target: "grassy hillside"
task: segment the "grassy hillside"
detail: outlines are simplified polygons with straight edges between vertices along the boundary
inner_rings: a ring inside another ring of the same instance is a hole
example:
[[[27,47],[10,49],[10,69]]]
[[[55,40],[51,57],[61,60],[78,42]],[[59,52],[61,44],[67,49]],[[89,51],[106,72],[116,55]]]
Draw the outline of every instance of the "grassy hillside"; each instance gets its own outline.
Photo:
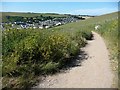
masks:
[[[118,67],[119,63],[118,65],[119,60],[118,62],[118,57],[120,53],[120,52],[118,52],[119,45],[118,47],[119,43],[118,42],[119,39],[118,39],[120,36],[118,34],[119,30],[118,32],[118,19],[114,19],[100,24],[101,26],[99,29],[99,31],[97,31],[105,40],[105,42],[109,51],[110,55],[109,56],[111,61],[112,69],[114,72],[115,70],[115,75],[116,75],[114,79],[114,86],[117,86],[117,82],[116,84],[115,82],[119,81],[118,80],[117,76],[120,75],[120,74],[117,73],[120,72],[120,67]]]
[[[2,15],[5,16],[18,16],[29,17],[40,16],[41,15],[46,16],[59,17],[65,17],[67,15],[53,13],[28,13],[30,12],[26,13],[21,13],[17,12],[19,13],[15,12],[2,12]]]
[[[54,18],[63,17],[67,17],[68,15],[59,14],[53,13],[26,13],[12,12],[0,12],[0,13],[2,16],[2,22],[10,22],[8,21],[12,22],[17,20],[18,22],[19,20],[23,21],[29,18],[29,19],[32,18],[36,18],[37,17],[38,18],[39,16],[39,19],[44,17],[45,19],[45,17],[48,18],[46,17],[50,18],[48,17]]]
[[[95,27],[96,25],[100,25],[99,29],[94,31],[98,32],[104,39],[106,44],[109,51],[110,55],[109,54],[110,58],[113,72],[114,71],[115,71],[115,75],[116,75],[114,80],[113,87],[117,87],[117,83],[115,82],[117,82],[119,77],[120,77],[120,73],[119,60],[118,62],[120,53],[118,50],[119,50],[119,38],[120,38],[119,34],[120,30],[119,32],[118,16],[118,12],[116,12],[114,13],[108,14],[96,17],[94,19],[92,18],[85,21],[84,23],[90,24],[91,26]],[[120,81],[118,84],[118,88],[120,85]],[[84,22],[81,22],[81,25],[83,25],[82,23]],[[118,74],[118,79],[117,77]]]
[[[45,29],[41,30],[37,29],[29,29],[17,30],[15,29],[11,30],[7,30],[3,31],[2,35],[4,36],[2,38],[3,48],[2,52],[3,56],[3,77],[4,75],[3,82],[3,87],[7,87],[10,88],[14,87],[19,88],[28,87],[34,84],[34,80],[35,76],[40,75],[52,74],[58,71],[66,65],[66,62],[70,62],[68,61],[75,56],[79,51],[79,48],[85,46],[86,42],[87,39],[91,39],[92,37],[92,32],[91,34],[90,30],[84,29],[85,30],[75,28],[74,30],[69,30],[65,29],[61,30],[63,28],[58,27],[58,28]],[[13,82],[11,83],[10,81],[12,77]]]
[[[117,62],[117,58],[114,58],[118,56],[117,48],[118,50],[117,43],[118,38],[117,33],[118,33],[117,28],[117,21],[118,13],[114,13],[95,17],[82,21],[71,23],[64,25],[48,29],[41,30],[37,29],[21,30],[6,30],[2,32],[4,34],[2,35],[3,41],[2,39],[3,47],[2,53],[3,55],[3,77],[4,75],[3,82],[3,87],[8,87],[10,88],[15,87],[20,88],[25,87],[29,87],[35,83],[37,75],[41,75],[52,74],[58,71],[67,63],[65,62],[69,62],[70,58],[72,58],[79,52],[79,48],[83,47],[87,43],[86,40],[90,40],[92,37],[91,31],[93,31],[95,26],[99,24],[101,26],[99,31],[96,32],[100,33],[103,36],[108,46],[112,56],[114,57],[113,60]],[[113,36],[114,34],[114,37],[110,37]]]

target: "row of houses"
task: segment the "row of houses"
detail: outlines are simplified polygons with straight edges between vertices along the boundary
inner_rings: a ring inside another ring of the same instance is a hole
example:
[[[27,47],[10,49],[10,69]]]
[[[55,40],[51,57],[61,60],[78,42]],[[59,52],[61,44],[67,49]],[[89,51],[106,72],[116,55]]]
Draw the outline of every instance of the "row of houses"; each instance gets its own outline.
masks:
[[[25,22],[18,21],[20,22],[16,22],[10,23],[12,22],[6,23],[1,23],[1,27],[4,29],[9,27],[9,30],[11,28],[24,29],[31,28],[35,28],[33,29],[38,28],[43,29],[44,28],[48,28],[61,25],[72,22],[75,22],[79,20],[79,19],[72,17],[68,17],[64,18],[55,18],[51,20],[41,21],[40,21],[37,23],[34,22],[30,23],[29,22],[31,21],[27,22],[29,21]]]

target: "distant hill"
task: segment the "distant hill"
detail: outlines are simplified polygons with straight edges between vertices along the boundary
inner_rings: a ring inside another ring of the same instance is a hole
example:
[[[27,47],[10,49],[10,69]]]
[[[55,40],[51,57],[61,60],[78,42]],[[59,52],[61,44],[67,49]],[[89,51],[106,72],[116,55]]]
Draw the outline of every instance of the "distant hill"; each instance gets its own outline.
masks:
[[[73,28],[74,29],[78,29],[87,25],[101,24],[102,23],[106,21],[110,21],[115,19],[118,18],[118,12],[114,12],[112,13],[106,14],[94,17],[81,21],[70,23],[67,24],[59,27],[55,27],[58,28],[66,28],[64,29],[69,30]]]
[[[112,12],[114,13],[110,13],[98,16],[91,18],[89,18],[89,19],[82,22],[79,23],[93,24],[91,23],[97,24],[107,21],[114,20],[112,19],[118,18],[118,12]]]
[[[1,12],[2,14],[2,16],[19,16],[28,17],[41,16],[41,15],[45,16],[58,17],[64,17],[68,15],[66,15],[54,13],[32,13],[28,12],[24,13],[18,12]]]
[[[49,19],[49,17],[53,18],[66,17],[69,15],[60,14],[54,13],[32,13],[28,12],[24,13],[18,12],[0,12],[1,15],[2,13],[2,21],[5,22],[9,22],[10,20],[9,16],[10,17],[13,18],[11,19],[18,18],[22,20],[22,18],[33,18],[36,17],[34,18],[38,17],[40,18],[44,17],[48,17]],[[13,21],[14,21],[14,20],[13,19]]]
[[[0,12],[0,15],[2,13],[2,20],[5,21],[10,21],[5,17],[8,16],[16,16],[20,17],[18,16],[23,17],[34,17],[41,16],[41,15],[45,17],[49,17],[47,16],[54,17],[67,17],[71,15],[69,14],[64,14],[50,13],[37,13],[25,12],[27,13],[17,12]],[[90,18],[92,20],[88,20],[88,22],[94,21],[97,22],[102,21],[100,20],[104,20],[107,19],[105,20],[111,19],[118,16],[118,12],[113,12],[115,13],[111,13],[99,16],[94,17],[94,19],[93,21],[92,18]],[[90,15],[81,15],[79,16],[84,17],[88,16],[89,17],[89,16]],[[91,17],[92,17],[94,16],[90,16]]]

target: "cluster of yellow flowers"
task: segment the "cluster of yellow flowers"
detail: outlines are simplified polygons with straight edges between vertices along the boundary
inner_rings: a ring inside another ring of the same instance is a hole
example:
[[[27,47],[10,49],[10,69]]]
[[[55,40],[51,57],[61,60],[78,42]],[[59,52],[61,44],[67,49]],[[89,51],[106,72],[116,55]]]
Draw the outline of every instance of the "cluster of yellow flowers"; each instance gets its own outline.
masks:
[[[45,42],[44,40],[44,45],[43,43],[41,47],[42,55],[44,58],[44,59],[49,60],[49,59],[57,54],[61,53],[63,56],[66,51],[68,47],[69,42],[68,44],[68,38],[67,38],[62,34],[50,34],[52,35],[48,36],[48,40],[47,38]]]

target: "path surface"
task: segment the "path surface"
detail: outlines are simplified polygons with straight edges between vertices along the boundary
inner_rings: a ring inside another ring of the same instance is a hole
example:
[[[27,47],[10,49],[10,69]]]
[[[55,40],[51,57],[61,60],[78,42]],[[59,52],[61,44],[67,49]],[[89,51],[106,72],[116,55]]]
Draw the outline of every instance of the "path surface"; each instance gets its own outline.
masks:
[[[80,63],[77,64],[81,64],[75,67],[73,67],[69,70],[66,71],[68,72],[59,73],[55,75],[46,77],[46,79],[36,87],[41,88],[110,88],[112,84],[113,78],[112,69],[111,71],[110,62],[108,56],[108,52],[104,42],[103,40],[97,33],[93,32],[94,36],[94,39],[88,42],[87,46],[82,49],[82,50],[86,52],[88,58],[86,60],[86,58]]]

